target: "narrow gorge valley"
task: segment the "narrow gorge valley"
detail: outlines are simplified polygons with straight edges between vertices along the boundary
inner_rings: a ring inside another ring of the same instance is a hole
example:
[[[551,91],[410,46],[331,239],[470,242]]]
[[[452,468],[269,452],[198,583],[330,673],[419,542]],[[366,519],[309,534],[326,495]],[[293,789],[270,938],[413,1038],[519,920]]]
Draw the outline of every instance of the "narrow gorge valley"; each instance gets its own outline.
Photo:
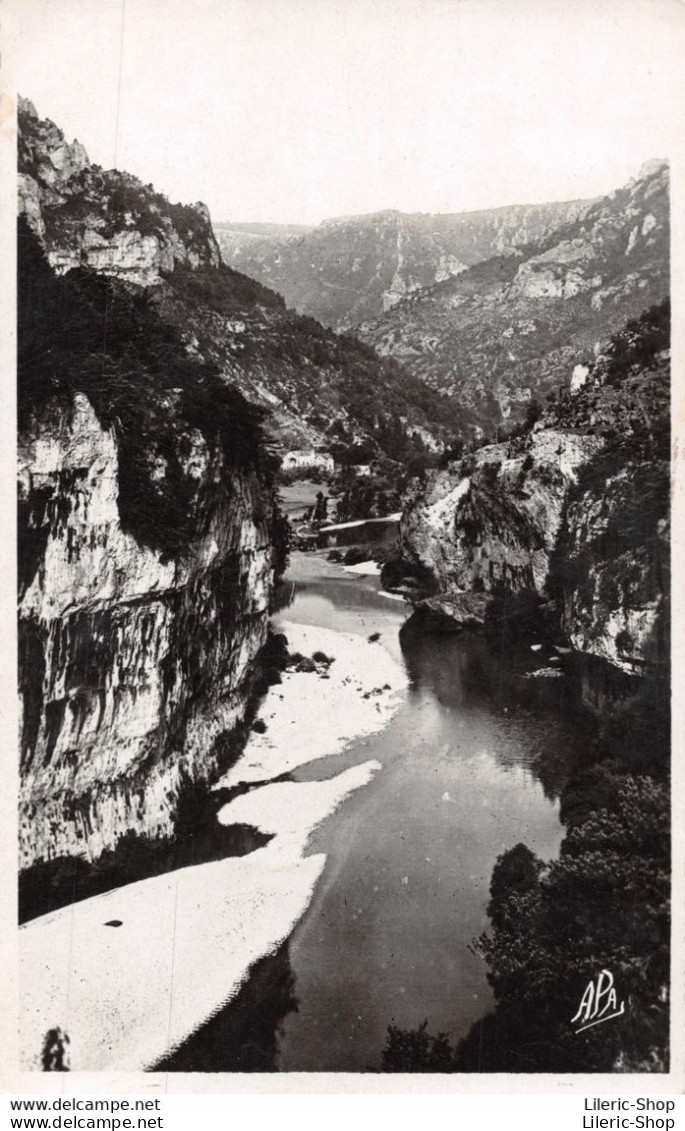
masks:
[[[20,1033],[21,1069],[99,1072],[668,1073],[670,1061],[670,389],[669,168],[656,160],[607,197],[452,213],[377,212],[306,225],[213,223],[205,204],[174,205],[150,183],[91,163],[85,149],[20,98],[18,120],[17,339]],[[614,1026],[580,1032],[576,1020],[586,986],[608,969],[626,1008]]]

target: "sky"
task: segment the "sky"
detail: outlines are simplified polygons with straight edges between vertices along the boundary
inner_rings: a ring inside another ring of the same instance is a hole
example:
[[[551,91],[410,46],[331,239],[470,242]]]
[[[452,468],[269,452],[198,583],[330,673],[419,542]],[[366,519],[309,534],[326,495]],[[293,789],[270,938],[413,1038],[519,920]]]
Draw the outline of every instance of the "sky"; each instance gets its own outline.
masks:
[[[178,202],[205,201],[214,220],[315,224],[327,218],[393,208],[405,211],[454,212],[509,204],[593,197],[621,186],[651,157],[675,157],[685,138],[685,3],[677,0],[8,0],[11,85],[72,138],[79,138],[96,164],[128,170]]]

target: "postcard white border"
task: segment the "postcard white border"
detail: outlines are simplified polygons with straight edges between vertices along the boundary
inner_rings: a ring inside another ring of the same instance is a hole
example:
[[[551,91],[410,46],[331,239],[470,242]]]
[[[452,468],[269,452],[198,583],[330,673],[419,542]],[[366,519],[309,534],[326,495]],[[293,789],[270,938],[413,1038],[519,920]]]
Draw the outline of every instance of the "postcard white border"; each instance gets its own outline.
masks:
[[[557,1094],[636,1095],[681,1094],[685,1089],[685,766],[683,757],[685,725],[685,613],[685,130],[679,151],[668,154],[671,166],[673,357],[672,423],[673,427],[673,668],[673,857],[672,880],[673,910],[671,996],[671,1067],[669,1073],[623,1074],[497,1074],[415,1075],[320,1073],[224,1074],[206,1073],[21,1073],[11,1066],[17,1062],[16,798],[18,794],[16,739],[18,720],[16,697],[16,507],[15,342],[16,91],[13,80],[16,45],[12,15],[22,0],[4,0],[0,6],[0,44],[2,51],[0,102],[0,248],[4,287],[0,304],[0,366],[3,410],[0,416],[0,565],[0,710],[2,765],[0,848],[4,881],[0,887],[0,956],[4,992],[0,1020],[0,1089],[14,1095],[75,1095],[98,1094],[254,1096],[267,1095],[411,1094],[416,1095]],[[645,0],[654,10],[662,4],[679,7],[685,21],[685,4],[678,0]],[[682,95],[683,83],[673,75],[674,93]],[[500,0],[503,13],[515,0]],[[274,4],[298,0],[273,0]]]

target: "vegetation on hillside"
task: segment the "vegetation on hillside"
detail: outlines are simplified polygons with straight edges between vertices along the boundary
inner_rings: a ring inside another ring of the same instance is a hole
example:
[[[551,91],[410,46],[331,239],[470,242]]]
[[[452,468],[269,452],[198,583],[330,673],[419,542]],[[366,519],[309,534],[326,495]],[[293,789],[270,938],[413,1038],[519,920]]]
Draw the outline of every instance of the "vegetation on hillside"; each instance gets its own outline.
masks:
[[[381,314],[389,294],[399,298],[403,292],[431,286],[437,277],[456,272],[505,250],[515,265],[517,249],[560,223],[587,211],[590,203],[570,202],[558,204],[526,205],[454,214],[403,213],[393,210],[326,221],[314,229],[280,228],[274,225],[217,225],[217,236],[226,261],[282,292],[290,305],[338,329],[353,326]]]
[[[39,119],[27,103],[20,104],[19,171],[33,182],[25,186],[28,211],[52,258],[71,263],[94,250],[107,260],[114,245],[113,261],[135,281],[146,267],[152,280],[174,260],[161,285],[152,285],[145,317],[178,328],[180,356],[184,349],[199,363],[214,367],[251,401],[271,411],[270,427],[288,447],[337,444],[345,450],[370,440],[376,456],[386,456],[399,465],[417,457],[411,436],[418,426],[439,441],[448,432],[460,432],[469,424],[460,405],[432,391],[394,362],[381,360],[372,348],[349,335],[338,336],[312,319],[286,310],[283,298],[263,284],[221,264],[208,213],[201,205],[176,205],[128,173],[91,166],[80,146],[68,146],[60,130],[50,121]],[[128,290],[131,310],[139,302]],[[116,298],[120,309],[125,302],[120,289]],[[143,245],[148,236],[158,241]]]
[[[68,192],[43,201],[42,213],[49,239],[58,241],[65,236],[73,238],[79,234],[79,227],[97,216],[99,234],[106,240],[127,229],[143,235],[167,235],[172,227],[188,245],[206,245],[208,224],[207,218],[197,206],[172,203],[162,193],[156,192],[151,184],[145,185],[138,178],[115,169],[105,171],[100,166],[92,164],[74,171],[68,181]],[[20,99],[18,110],[18,171],[41,182],[41,165],[46,159],[47,144],[65,140],[52,121],[37,118],[27,103]]]
[[[427,465],[428,451],[414,438],[418,428],[437,438],[470,430],[470,416],[456,399],[445,397],[427,386],[392,359],[381,359],[372,348],[349,334],[335,334],[311,318],[285,310],[280,296],[228,268],[176,268],[154,300],[164,318],[187,327],[197,354],[226,371],[248,396],[261,398],[265,389],[273,399],[273,413],[287,412],[298,418],[299,425],[315,430],[339,463],[358,463],[386,457],[396,465]]]

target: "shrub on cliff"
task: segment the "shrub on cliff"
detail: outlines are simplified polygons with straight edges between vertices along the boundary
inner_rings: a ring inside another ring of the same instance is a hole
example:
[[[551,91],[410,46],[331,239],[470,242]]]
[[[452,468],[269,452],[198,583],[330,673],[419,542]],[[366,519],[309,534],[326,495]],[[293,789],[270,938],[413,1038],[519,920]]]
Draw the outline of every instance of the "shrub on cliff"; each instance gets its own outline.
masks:
[[[628,321],[624,329],[612,336],[606,357],[606,381],[611,384],[618,384],[629,373],[633,366],[648,368],[653,364],[657,354],[661,351],[669,348],[671,334],[670,297],[662,302],[654,305],[644,312],[639,318]]]
[[[200,269],[194,269],[183,264],[176,264],[171,278],[175,288],[182,292],[194,302],[220,314],[231,316],[240,313],[256,304],[268,309],[283,310],[285,305],[282,297],[263,285],[223,264],[218,267],[212,267],[205,265]],[[192,213],[192,209],[185,210]]]

